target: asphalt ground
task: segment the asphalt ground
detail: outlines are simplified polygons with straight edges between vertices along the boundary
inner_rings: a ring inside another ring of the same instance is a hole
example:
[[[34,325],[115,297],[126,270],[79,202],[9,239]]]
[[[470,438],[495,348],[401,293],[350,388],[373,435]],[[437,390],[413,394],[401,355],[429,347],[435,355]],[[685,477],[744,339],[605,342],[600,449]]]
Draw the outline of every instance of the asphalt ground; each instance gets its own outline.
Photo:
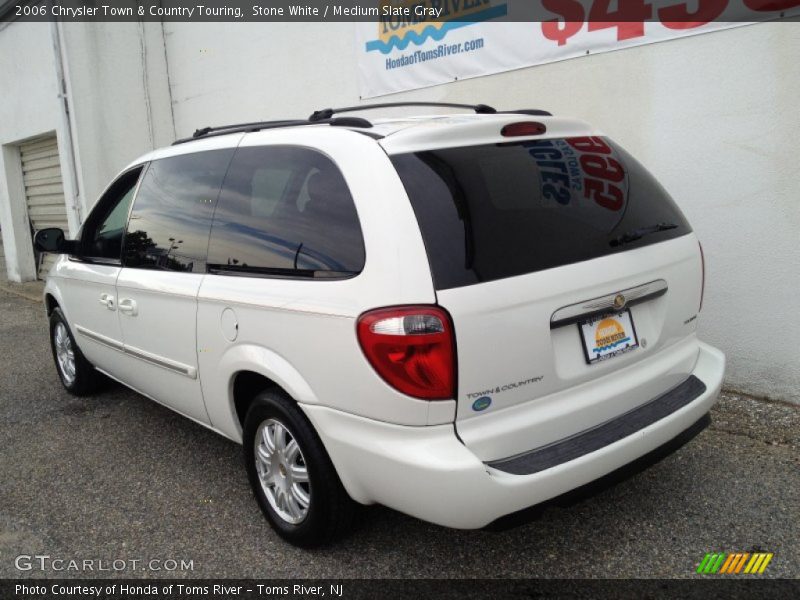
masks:
[[[70,397],[58,382],[47,339],[47,326],[42,304],[0,291],[0,577],[108,577],[108,572],[41,569],[21,571],[14,566],[18,555],[48,555],[52,558],[137,561],[137,569],[117,573],[123,577],[394,578],[560,577],[667,578],[701,577],[693,573],[706,552],[765,551],[775,554],[763,577],[800,577],[800,408],[726,393],[712,413],[713,425],[665,460],[611,488],[569,507],[546,509],[536,520],[504,532],[448,530],[381,507],[364,507],[354,534],[337,545],[314,551],[299,550],[282,542],[264,521],[249,488],[239,446],[112,382],[99,395],[84,399]],[[193,562],[190,570],[167,571],[168,560]],[[155,559],[160,571],[142,570],[142,564]]]

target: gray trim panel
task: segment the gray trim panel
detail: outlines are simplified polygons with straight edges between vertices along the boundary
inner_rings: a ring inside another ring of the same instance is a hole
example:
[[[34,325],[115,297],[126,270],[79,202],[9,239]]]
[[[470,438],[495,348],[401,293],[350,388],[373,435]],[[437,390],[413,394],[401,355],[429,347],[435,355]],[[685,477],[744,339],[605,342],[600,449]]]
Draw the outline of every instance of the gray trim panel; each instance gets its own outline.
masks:
[[[666,417],[695,400],[707,390],[706,385],[692,374],[681,384],[662,395],[616,418],[567,438],[532,450],[523,454],[487,463],[492,468],[515,475],[530,475],[578,458],[616,442]]]

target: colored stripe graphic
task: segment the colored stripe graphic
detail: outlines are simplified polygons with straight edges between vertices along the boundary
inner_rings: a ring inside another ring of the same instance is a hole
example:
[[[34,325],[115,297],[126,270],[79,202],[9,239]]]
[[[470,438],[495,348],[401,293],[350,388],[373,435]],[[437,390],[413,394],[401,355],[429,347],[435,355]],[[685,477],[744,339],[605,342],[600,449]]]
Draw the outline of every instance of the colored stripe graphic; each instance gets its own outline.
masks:
[[[700,574],[705,572],[705,569],[710,559],[711,555],[710,553],[706,553],[706,554],[703,559],[698,566],[696,573]]]
[[[774,555],[773,553],[722,553],[706,553],[697,568],[696,573],[701,574],[763,574]]]
[[[741,571],[745,563],[749,556],[749,553],[743,553],[737,564],[734,572],[737,574]]]
[[[697,573],[712,574],[717,572],[722,564],[726,556],[726,553],[707,553],[697,569]]]
[[[767,566],[772,559],[774,555],[773,553],[768,553],[765,557],[762,563],[760,568],[759,573],[760,574],[764,572]]]
[[[721,566],[726,555],[726,553],[720,553],[717,558],[716,562],[710,572],[713,573],[717,573],[717,572]]]
[[[737,561],[740,555],[733,553],[729,554],[727,559],[724,563],[720,571],[721,574],[732,572],[730,570],[732,565]]]
[[[748,565],[745,569],[745,573],[756,573],[763,559],[763,554],[755,554]]]

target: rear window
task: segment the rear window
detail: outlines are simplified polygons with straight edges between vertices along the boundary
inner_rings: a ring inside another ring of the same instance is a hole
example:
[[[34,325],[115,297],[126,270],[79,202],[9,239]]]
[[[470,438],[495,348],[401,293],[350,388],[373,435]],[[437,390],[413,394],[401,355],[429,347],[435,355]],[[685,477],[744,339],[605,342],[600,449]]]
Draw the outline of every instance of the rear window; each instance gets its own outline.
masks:
[[[668,240],[692,232],[689,225],[667,192],[640,163],[612,141],[599,136],[518,142],[435,150],[392,156],[392,160],[406,188],[424,238],[436,288],[442,290],[531,273]]]

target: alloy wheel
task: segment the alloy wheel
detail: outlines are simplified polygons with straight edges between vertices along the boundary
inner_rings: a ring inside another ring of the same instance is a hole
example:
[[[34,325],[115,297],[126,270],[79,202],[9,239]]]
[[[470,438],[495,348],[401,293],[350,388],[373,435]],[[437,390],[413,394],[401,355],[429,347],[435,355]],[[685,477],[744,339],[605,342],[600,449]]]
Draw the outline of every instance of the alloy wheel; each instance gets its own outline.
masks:
[[[301,523],[307,516],[311,500],[311,490],[306,463],[302,452],[296,440],[289,430],[280,422],[274,419],[266,419],[259,427],[256,433],[254,447],[256,468],[262,489],[273,511],[286,522],[295,525]]]
[[[66,384],[70,385],[75,381],[76,373],[76,366],[75,353],[71,339],[65,325],[59,322],[55,326],[53,335],[56,358],[60,373]]]

